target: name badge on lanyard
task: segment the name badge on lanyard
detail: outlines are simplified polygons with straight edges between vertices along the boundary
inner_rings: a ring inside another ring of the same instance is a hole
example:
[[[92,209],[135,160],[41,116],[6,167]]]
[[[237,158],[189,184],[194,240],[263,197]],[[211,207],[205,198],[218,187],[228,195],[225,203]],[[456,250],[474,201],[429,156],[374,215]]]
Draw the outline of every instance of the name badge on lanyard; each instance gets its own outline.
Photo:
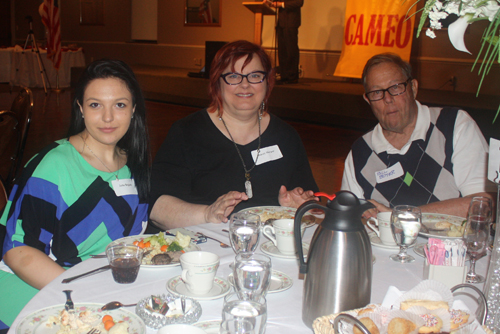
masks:
[[[377,183],[383,183],[400,177],[404,175],[404,172],[400,162],[399,162],[394,165],[386,169],[379,171],[375,172],[375,175]]]
[[[263,148],[260,149],[259,156],[256,164],[258,165],[271,161],[281,159],[283,156],[281,151],[280,150],[278,145],[272,145],[274,146],[270,146]],[[255,150],[251,152],[253,160],[254,160],[254,162],[257,157],[257,150]]]
[[[112,183],[114,191],[117,196],[134,195],[138,194],[137,188],[136,188],[134,179],[121,179],[117,180],[113,180]]]

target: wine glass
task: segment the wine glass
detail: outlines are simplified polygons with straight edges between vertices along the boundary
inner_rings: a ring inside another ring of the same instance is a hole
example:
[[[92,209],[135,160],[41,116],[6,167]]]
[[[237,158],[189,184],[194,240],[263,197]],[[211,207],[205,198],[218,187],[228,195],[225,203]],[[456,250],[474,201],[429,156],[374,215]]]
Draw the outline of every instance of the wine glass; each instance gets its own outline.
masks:
[[[258,244],[260,236],[261,223],[259,215],[246,212],[239,212],[231,215],[229,226],[229,236],[231,245],[236,254],[243,252],[254,252]]]
[[[394,207],[391,217],[391,229],[395,242],[400,248],[400,252],[389,257],[394,261],[402,263],[409,263],[415,261],[415,258],[406,253],[409,246],[413,245],[416,241],[421,227],[422,214],[420,209],[418,207],[407,205],[399,205]]]
[[[492,217],[492,203],[490,198],[484,197],[473,197],[470,204],[468,212],[467,221],[463,236],[463,240],[467,247],[467,253],[470,258],[470,269],[466,276],[466,283],[480,283],[485,281],[485,278],[475,273],[475,265],[476,261],[485,250],[488,244],[489,232],[489,228]]]
[[[262,254],[246,253],[238,253],[235,259],[234,266],[234,277],[235,289],[242,298],[256,300],[262,296],[265,296],[270,287],[272,266],[270,257]]]
[[[222,328],[222,324],[230,320],[235,319],[241,322],[246,321],[250,322],[256,334],[263,334],[265,331],[267,319],[267,303],[265,297],[261,296],[254,300],[243,299],[238,293],[234,292],[225,296],[222,311],[222,317],[221,330]]]

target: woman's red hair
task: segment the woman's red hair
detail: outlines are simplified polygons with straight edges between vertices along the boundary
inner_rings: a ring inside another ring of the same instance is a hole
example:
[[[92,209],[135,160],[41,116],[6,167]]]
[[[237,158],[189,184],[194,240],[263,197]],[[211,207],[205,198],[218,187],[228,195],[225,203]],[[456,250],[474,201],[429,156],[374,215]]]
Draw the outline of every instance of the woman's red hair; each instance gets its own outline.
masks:
[[[246,57],[245,61],[242,67],[243,68],[251,62],[254,56],[259,58],[266,74],[267,90],[263,101],[266,106],[263,112],[267,111],[267,102],[273,88],[275,80],[274,73],[270,58],[261,46],[252,43],[245,40],[239,40],[227,44],[218,51],[212,62],[211,66],[210,75],[209,94],[212,100],[209,109],[210,112],[219,111],[219,116],[223,115],[223,102],[221,90],[221,84],[226,84],[221,77],[225,69],[230,66],[232,71],[235,71],[234,64],[240,59]]]

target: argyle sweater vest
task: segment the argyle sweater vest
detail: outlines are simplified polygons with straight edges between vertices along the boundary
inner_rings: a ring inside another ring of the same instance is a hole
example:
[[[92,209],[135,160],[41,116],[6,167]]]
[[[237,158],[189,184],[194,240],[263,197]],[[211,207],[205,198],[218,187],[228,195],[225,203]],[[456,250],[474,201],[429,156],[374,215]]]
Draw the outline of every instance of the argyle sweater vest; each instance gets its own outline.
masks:
[[[403,155],[397,154],[389,154],[385,151],[377,154],[372,150],[371,132],[358,139],[352,146],[352,151],[356,180],[363,190],[365,199],[373,199],[389,207],[405,204],[418,206],[451,198],[461,197],[461,193],[456,185],[453,173],[452,157],[453,153],[453,135],[458,109],[446,107],[439,112],[430,112],[431,121],[425,139],[413,141],[407,153]],[[377,184],[376,172],[392,167],[399,162],[403,170],[403,175],[395,179]]]

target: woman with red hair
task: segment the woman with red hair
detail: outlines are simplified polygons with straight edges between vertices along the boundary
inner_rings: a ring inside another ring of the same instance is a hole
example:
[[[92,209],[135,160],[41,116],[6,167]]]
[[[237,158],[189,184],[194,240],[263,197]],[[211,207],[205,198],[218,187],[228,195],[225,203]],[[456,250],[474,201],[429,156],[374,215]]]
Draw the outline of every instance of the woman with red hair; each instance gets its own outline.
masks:
[[[150,202],[150,221],[162,230],[189,225],[226,222],[231,212],[254,206],[281,206],[297,207],[307,200],[315,199],[313,193],[318,190],[301,139],[292,127],[267,111],[267,102],[274,84],[274,74],[269,57],[260,46],[242,40],[227,44],[216,54],[211,67],[209,91],[212,101],[208,108],[197,112],[175,123],[171,128],[153,163]],[[157,228],[150,224],[147,232],[156,232]]]

